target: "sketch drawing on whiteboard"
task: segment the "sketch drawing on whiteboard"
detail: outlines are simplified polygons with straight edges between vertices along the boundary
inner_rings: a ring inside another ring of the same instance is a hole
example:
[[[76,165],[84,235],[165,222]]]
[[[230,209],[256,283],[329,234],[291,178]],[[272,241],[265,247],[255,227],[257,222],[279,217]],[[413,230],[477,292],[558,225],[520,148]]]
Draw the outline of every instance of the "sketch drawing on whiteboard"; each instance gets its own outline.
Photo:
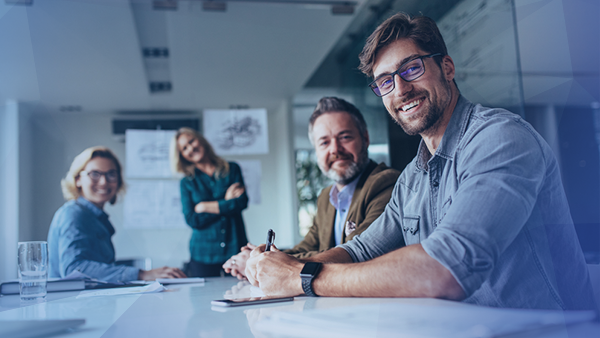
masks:
[[[149,143],[143,145],[138,151],[138,156],[141,161],[146,162],[151,162],[168,161],[169,151],[167,143],[162,143],[158,144],[153,142]]]
[[[175,131],[171,130],[126,130],[126,173],[128,178],[169,178],[173,177],[169,164],[169,146],[171,139],[175,136]]]
[[[232,147],[245,148],[253,145],[261,134],[261,126],[259,121],[249,116],[245,116],[240,118],[236,117],[230,120],[223,122],[223,127],[220,132],[218,143],[218,147],[229,151]]]
[[[269,153],[268,136],[268,128],[267,113],[266,109],[231,109],[229,110],[204,110],[203,115],[203,135],[213,146],[215,151],[219,156],[265,154]]]

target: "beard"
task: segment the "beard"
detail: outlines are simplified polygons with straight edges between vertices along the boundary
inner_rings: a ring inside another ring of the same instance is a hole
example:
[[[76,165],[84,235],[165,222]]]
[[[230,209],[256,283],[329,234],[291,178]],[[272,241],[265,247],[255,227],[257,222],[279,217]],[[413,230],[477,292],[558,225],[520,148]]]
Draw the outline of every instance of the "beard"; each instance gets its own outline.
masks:
[[[409,102],[414,99],[420,97],[425,97],[427,98],[420,104],[428,106],[420,107],[422,109],[421,113],[415,116],[411,116],[407,119],[402,119],[401,115],[398,111],[396,114],[391,114],[394,121],[403,129],[406,134],[411,135],[423,134],[436,129],[444,113],[445,108],[449,103],[451,99],[451,86],[442,78],[441,80],[444,85],[444,89],[447,94],[443,99],[436,95],[432,96],[429,91],[425,90],[412,94],[409,98],[405,99],[404,102]]]
[[[363,142],[361,152],[360,152],[357,160],[352,162],[348,167],[344,169],[340,169],[337,171],[331,168],[331,167],[327,170],[319,164],[319,166],[324,175],[335,182],[339,184],[345,185],[353,181],[365,169],[369,162],[368,155],[368,147],[366,143],[367,142]]]
[[[392,116],[394,121],[403,129],[405,133],[412,136],[414,135],[421,134],[429,130],[433,129],[436,124],[441,118],[443,114],[443,110],[441,107],[434,105],[430,105],[418,116],[414,116],[408,121],[401,119],[398,115]],[[417,123],[411,123],[412,121]]]

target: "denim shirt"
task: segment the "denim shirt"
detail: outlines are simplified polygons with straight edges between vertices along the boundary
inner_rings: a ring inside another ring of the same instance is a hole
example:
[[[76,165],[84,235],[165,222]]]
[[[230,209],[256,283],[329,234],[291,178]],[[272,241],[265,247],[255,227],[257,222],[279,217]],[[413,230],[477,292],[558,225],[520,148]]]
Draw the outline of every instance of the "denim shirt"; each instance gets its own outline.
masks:
[[[441,142],[433,157],[422,140],[417,155],[400,176],[385,211],[364,233],[342,246],[355,261],[366,261],[406,245],[420,243],[426,252],[451,272],[466,294],[465,302],[496,307],[549,309],[595,309],[587,268],[572,221],[557,162],[549,146],[533,128],[519,116],[502,109],[490,109],[472,103],[460,96]]]
[[[181,200],[183,212],[186,222],[193,230],[190,244],[191,260],[206,264],[222,264],[230,257],[238,253],[241,247],[247,244],[245,228],[241,212],[248,206],[248,197],[245,191],[239,198],[224,200],[227,189],[233,184],[239,182],[244,187],[244,183],[240,167],[235,162],[229,162],[230,172],[224,177],[209,176],[196,168],[194,177],[185,177],[180,181]],[[219,206],[219,214],[205,213],[196,213],[194,209],[197,204],[204,201],[217,201]]]
[[[106,213],[84,198],[80,197],[78,199],[68,201],[55,213],[49,230],[48,239],[50,270],[50,277],[65,277],[76,269],[95,279],[111,282],[138,280],[139,269],[131,267],[115,265],[115,251],[111,239],[115,231]]]

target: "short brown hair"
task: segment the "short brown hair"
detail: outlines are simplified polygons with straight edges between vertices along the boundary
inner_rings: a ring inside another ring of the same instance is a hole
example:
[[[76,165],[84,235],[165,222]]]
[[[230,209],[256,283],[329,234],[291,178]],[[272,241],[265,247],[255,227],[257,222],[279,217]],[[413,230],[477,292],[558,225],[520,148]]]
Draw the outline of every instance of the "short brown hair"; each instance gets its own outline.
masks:
[[[204,149],[204,155],[215,167],[215,177],[225,177],[229,172],[229,165],[227,161],[216,155],[215,151],[208,141],[196,130],[186,127],[182,127],[177,132],[171,143],[170,151],[171,167],[172,171],[176,173],[182,173],[188,177],[195,177],[195,164],[188,161],[182,156],[177,143],[179,137],[183,134],[196,138]]]
[[[350,115],[356,126],[363,141],[367,139],[368,132],[366,123],[364,117],[356,106],[340,98],[334,97],[322,97],[319,101],[314,111],[309,119],[309,128],[308,132],[310,141],[312,144],[312,134],[314,123],[318,117],[324,114],[334,112],[345,112]]]
[[[359,69],[369,77],[373,77],[373,70],[376,57],[378,52],[383,48],[400,39],[409,39],[414,42],[419,49],[429,54],[439,53],[443,56],[447,55],[447,49],[442,36],[434,20],[425,16],[419,16],[413,17],[407,13],[399,12],[386,20],[369,36],[363,49],[359,56],[360,62]]]
[[[76,181],[86,166],[93,158],[100,157],[109,159],[114,162],[118,175],[118,184],[117,193],[109,202],[111,204],[115,204],[117,199],[117,194],[122,193],[125,191],[125,186],[122,175],[122,168],[119,161],[114,153],[109,148],[101,146],[86,148],[83,152],[76,156],[71,165],[69,170],[66,175],[61,181],[61,185],[64,198],[68,200],[76,199],[81,196],[81,188],[76,187]]]

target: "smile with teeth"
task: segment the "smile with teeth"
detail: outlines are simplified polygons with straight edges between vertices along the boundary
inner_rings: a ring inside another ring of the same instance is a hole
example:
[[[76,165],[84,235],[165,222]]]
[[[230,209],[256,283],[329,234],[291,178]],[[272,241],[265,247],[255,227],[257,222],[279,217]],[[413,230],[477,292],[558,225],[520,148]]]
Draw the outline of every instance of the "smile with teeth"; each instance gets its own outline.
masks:
[[[415,100],[401,107],[402,111],[406,112],[411,109],[419,105],[421,101],[422,100]]]

